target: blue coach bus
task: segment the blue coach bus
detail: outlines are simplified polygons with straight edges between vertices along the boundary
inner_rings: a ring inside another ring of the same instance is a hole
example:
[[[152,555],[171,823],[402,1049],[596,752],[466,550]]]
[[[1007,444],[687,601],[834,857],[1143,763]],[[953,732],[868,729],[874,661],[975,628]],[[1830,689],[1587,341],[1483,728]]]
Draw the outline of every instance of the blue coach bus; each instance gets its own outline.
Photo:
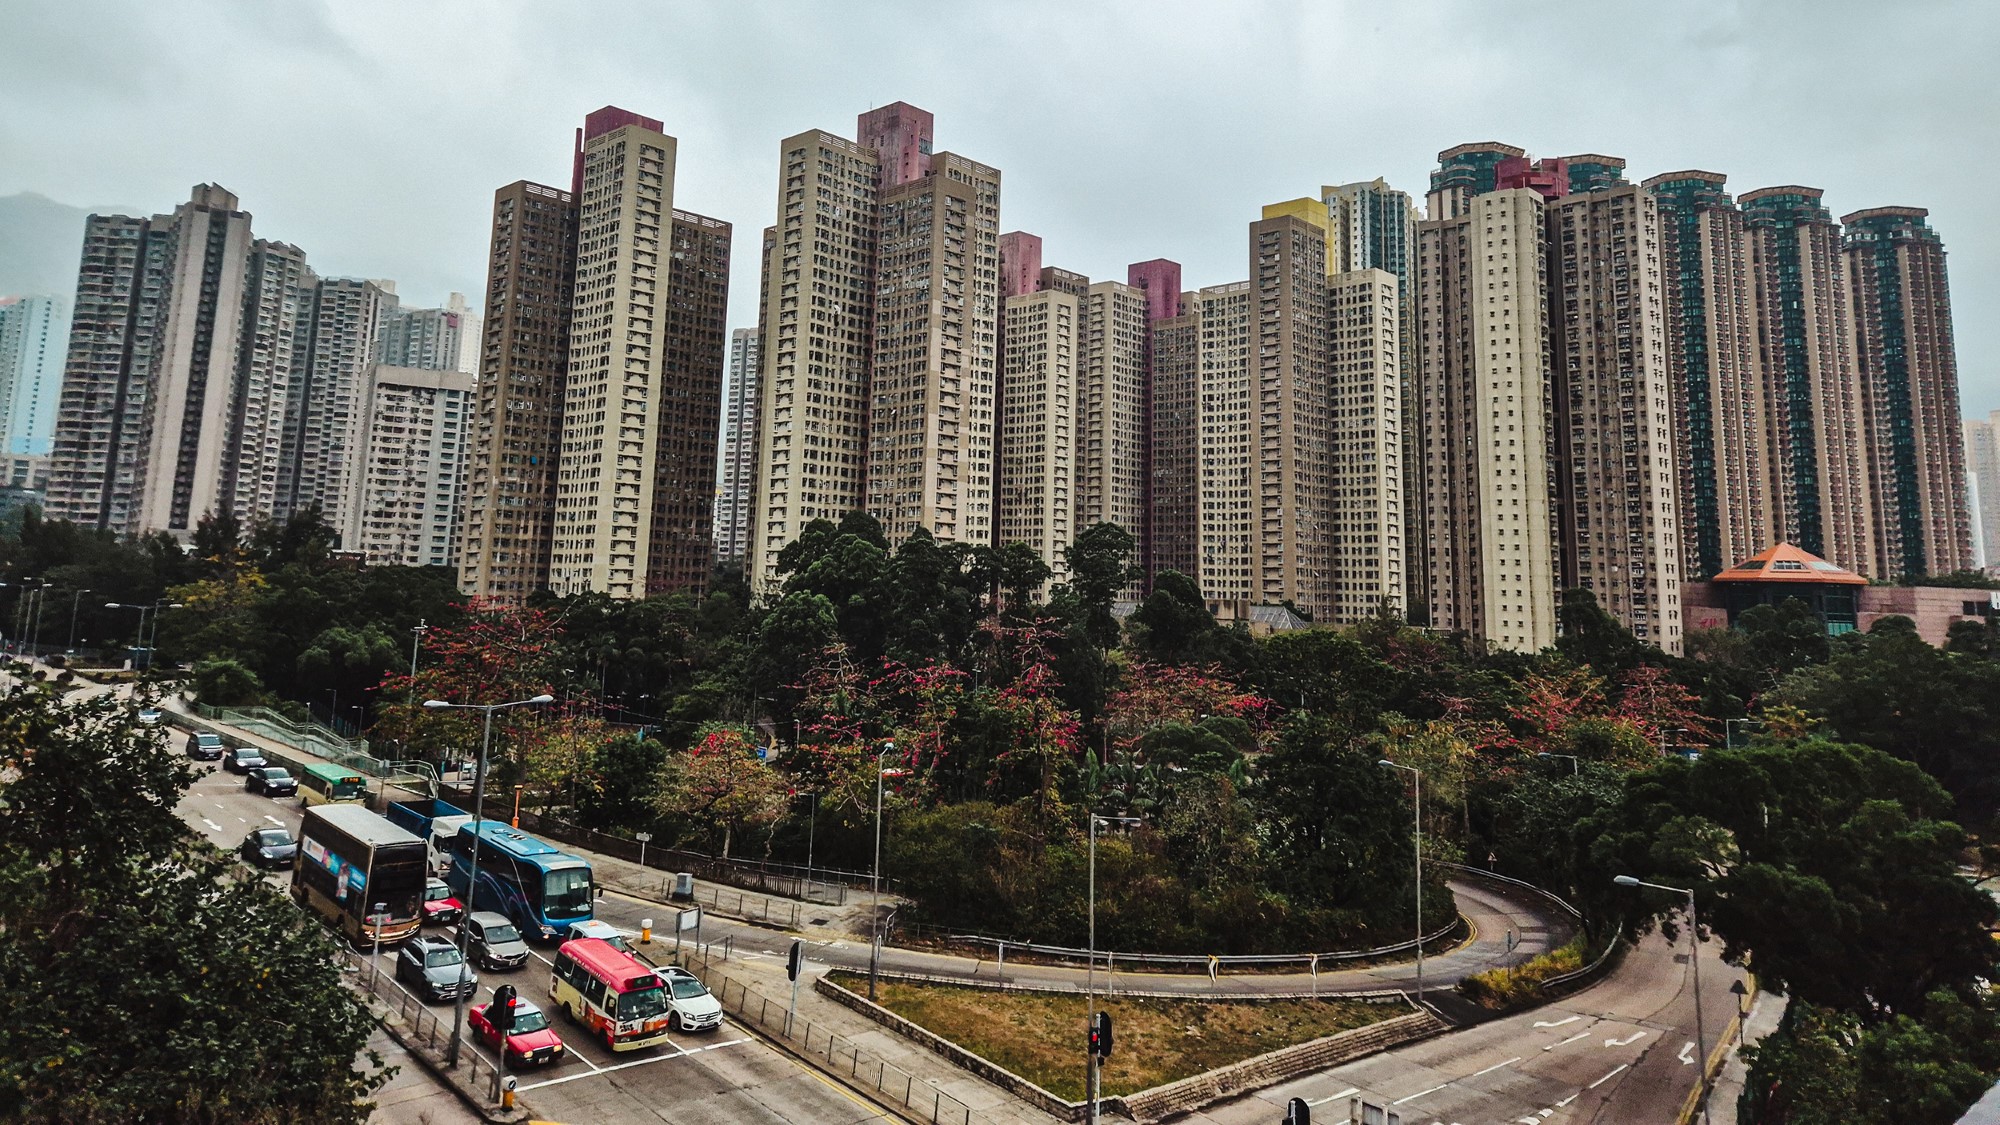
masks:
[[[462,825],[451,846],[451,863],[445,879],[454,893],[472,910],[489,910],[503,913],[527,936],[552,941],[566,934],[572,924],[594,918],[593,871],[587,861],[499,821],[484,821],[476,838],[473,823]],[[471,863],[476,840],[478,848],[478,888],[471,887]]]

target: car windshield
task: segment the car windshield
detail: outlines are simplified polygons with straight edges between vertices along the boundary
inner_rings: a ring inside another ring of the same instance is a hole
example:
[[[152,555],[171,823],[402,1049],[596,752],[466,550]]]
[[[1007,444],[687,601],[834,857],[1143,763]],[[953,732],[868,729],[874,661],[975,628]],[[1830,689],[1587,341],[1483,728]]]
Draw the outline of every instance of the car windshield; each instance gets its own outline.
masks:
[[[592,882],[590,869],[585,866],[551,871],[546,875],[543,908],[545,915],[552,920],[580,917],[590,913],[592,906]]]
[[[285,829],[261,829],[256,832],[257,843],[261,846],[279,846],[292,844],[293,840]]]
[[[452,897],[450,889],[447,885],[440,881],[435,881],[427,885],[425,895],[425,901],[441,901]]]
[[[662,1015],[667,1009],[667,996],[665,988],[651,987],[622,993],[618,995],[617,1018],[622,1021],[640,1020]]]
[[[483,929],[484,941],[490,945],[522,940],[519,934],[512,924],[487,924]]]
[[[258,760],[262,760],[261,752],[254,749],[244,748],[240,748],[234,752],[235,758],[240,761]]]
[[[513,1033],[518,1034],[546,1030],[550,1025],[546,1014],[538,1010],[521,1011],[517,1010]]]
[[[291,780],[290,776],[284,768],[274,767],[267,767],[262,772],[262,777],[265,782],[285,782]]]
[[[450,967],[461,963],[459,954],[455,947],[446,946],[432,949],[425,953],[425,966],[431,968]]]
[[[675,999],[688,999],[697,998],[708,995],[708,991],[701,982],[691,977],[677,976],[670,981]]]

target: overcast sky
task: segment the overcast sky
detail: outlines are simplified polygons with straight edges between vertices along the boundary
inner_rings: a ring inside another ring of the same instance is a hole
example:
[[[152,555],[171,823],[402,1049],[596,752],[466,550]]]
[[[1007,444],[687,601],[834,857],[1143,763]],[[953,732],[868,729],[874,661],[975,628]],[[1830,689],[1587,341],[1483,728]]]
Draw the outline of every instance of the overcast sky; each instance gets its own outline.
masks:
[[[2000,4],[1990,0],[1794,0],[1755,2],[1429,0],[880,2],[536,3],[405,0],[0,0],[0,195],[33,190],[67,203],[169,210],[196,181],[215,180],[241,196],[259,235],[300,244],[321,273],[393,278],[411,304],[482,292],[491,192],[516,178],[566,185],[572,131],[587,111],[612,103],[661,119],[680,143],[675,205],[736,224],[731,326],[755,324],[757,233],[775,217],[778,140],[811,127],[851,136],[857,112],[900,99],[936,113],[936,145],[1003,170],[1002,226],[1043,235],[1046,263],[1122,280],[1126,263],[1162,255],[1182,261],[1190,288],[1246,277],[1246,225],[1260,205],[1379,175],[1420,197],[1438,150],[1469,140],[1504,140],[1542,156],[1597,152],[1627,157],[1632,179],[1689,167],[1726,173],[1732,192],[1788,182],[1823,187],[1835,215],[1884,204],[1926,206],[1949,251],[1965,412],[2000,408],[2000,229],[1992,208],[2000,153]]]

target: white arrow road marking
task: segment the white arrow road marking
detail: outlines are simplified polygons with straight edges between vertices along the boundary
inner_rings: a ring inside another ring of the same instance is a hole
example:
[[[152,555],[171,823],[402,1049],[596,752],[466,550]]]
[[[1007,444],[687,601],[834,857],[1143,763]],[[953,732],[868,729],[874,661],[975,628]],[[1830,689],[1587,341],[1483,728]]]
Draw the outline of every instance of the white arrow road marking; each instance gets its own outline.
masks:
[[[1622,1040],[1609,1038],[1605,1039],[1604,1044],[1607,1048],[1628,1046],[1642,1038],[1648,1033],[1642,1029]]]
[[[1485,1075],[1494,1071],[1521,1061],[1521,1057],[1517,1056],[1503,1062],[1498,1063],[1476,1072],[1468,1077],[1476,1077]]]
[[[1450,1084],[1446,1083],[1406,1096],[1391,1103],[1393,1105],[1400,1105],[1443,1089]]]
[[[219,833],[223,831],[222,826],[203,816],[202,821],[210,831]]]
[[[1360,1092],[1358,1088],[1351,1087],[1327,1097],[1311,1101],[1307,1104],[1315,1106],[1325,1104]]]
[[[1589,1037],[1589,1032],[1583,1032],[1564,1040],[1544,1047],[1545,1052]]]
[[[1609,1080],[1627,1068],[1629,1064],[1621,1064],[1589,1085],[1588,1089],[1594,1089],[1598,1086]]]
[[[1579,1015],[1573,1015],[1564,1019],[1551,1022],[1537,1021],[1532,1025],[1536,1028],[1550,1028],[1562,1026],[1566,1024],[1574,1022],[1581,1018]]]
[[[1681,1050],[1678,1057],[1680,1062],[1686,1065],[1692,1065],[1694,1061],[1690,1055],[1696,1044],[1692,1041],[1688,1041]]]

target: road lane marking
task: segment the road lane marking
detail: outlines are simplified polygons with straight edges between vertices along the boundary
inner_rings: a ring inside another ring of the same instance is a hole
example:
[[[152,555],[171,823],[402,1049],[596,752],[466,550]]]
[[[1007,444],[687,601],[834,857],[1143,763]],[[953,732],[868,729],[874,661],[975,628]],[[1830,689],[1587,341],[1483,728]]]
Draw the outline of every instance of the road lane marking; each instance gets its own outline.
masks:
[[[1642,1029],[1622,1040],[1610,1038],[1605,1039],[1604,1044],[1606,1048],[1628,1046],[1644,1037],[1648,1032]]]
[[[1329,1096],[1308,1102],[1309,1105],[1316,1106],[1347,1097],[1359,1092],[1359,1088],[1351,1087]]]
[[[202,823],[206,825],[209,831],[219,833],[223,831],[223,827],[207,817],[202,817]]]
[[[1583,1032],[1564,1040],[1544,1047],[1545,1052],[1589,1037],[1589,1032]]]
[[[1576,1021],[1582,1017],[1576,1015],[1572,1015],[1564,1019],[1551,1022],[1537,1021],[1532,1025],[1536,1028],[1548,1028],[1559,1027]]]
[[[1695,1046],[1694,1041],[1688,1041],[1683,1047],[1679,1053],[1678,1057],[1680,1062],[1685,1065],[1692,1065],[1694,1061],[1690,1055]]]
[[[1414,1093],[1391,1103],[1393,1105],[1400,1105],[1445,1088],[1450,1083],[1444,1083],[1425,1090]]]
[[[239,816],[237,818],[240,823],[248,823],[247,819]]]
[[[1555,1108],[1559,1109],[1565,1107],[1577,1098],[1580,1094],[1573,1094],[1555,1103]]]
[[[280,825],[282,827],[285,823],[278,818],[265,813],[264,819],[274,824]]]
[[[523,1092],[607,1073],[689,1056],[693,1054],[751,1042],[751,1038],[747,1037],[690,1049],[681,1049],[671,1053],[595,1069],[591,1074],[574,1074],[525,1085],[521,1085],[517,1088]]]
[[[1468,1077],[1479,1077],[1523,1060],[1518,1056],[1502,1062],[1495,1064],[1484,1069],[1476,1072]]]
[[[1627,1069],[1629,1064],[1621,1064],[1589,1085],[1586,1089],[1594,1089],[1600,1085],[1614,1077],[1621,1072]]]

